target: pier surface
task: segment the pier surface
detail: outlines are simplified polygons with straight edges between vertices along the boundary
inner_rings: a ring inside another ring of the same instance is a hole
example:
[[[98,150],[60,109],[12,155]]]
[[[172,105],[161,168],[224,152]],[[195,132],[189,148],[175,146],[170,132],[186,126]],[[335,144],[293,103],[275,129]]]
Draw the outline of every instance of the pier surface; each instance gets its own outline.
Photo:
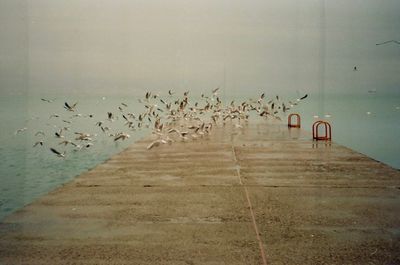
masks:
[[[228,124],[224,127],[213,129],[212,133],[201,140],[175,143],[147,150],[148,140],[138,141],[124,151],[7,217],[0,225],[0,264],[230,264],[400,264],[400,172],[392,168],[338,144],[312,141],[310,134],[296,129],[289,129],[284,125],[262,123],[237,128]]]

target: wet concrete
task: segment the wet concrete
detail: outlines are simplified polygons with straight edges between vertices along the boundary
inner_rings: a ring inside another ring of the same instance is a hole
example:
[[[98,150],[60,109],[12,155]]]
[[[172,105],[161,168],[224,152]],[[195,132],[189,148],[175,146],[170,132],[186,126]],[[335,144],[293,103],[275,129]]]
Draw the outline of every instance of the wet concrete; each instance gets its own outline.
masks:
[[[309,133],[296,129],[289,129],[284,125],[264,123],[237,128],[228,124],[224,127],[214,129],[210,135],[196,141],[174,143],[146,151],[149,139],[134,144],[123,152],[11,215],[0,224],[0,264],[400,264],[400,172],[340,145],[312,141]]]

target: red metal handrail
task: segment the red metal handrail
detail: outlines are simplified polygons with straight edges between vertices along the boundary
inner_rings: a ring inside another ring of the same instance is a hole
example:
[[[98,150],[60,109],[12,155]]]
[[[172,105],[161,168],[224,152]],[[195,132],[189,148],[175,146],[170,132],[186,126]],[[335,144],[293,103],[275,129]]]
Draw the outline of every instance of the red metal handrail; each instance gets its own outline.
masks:
[[[313,135],[313,139],[316,140],[327,140],[331,141],[332,137],[332,132],[330,123],[320,120],[313,123],[315,124],[312,125]],[[319,136],[318,130],[320,125],[325,127],[325,135],[323,136]]]
[[[295,113],[288,115],[288,127],[290,128],[294,127],[295,128],[300,128],[301,124],[301,119],[299,114]],[[292,118],[293,116],[296,117],[296,123],[292,124]]]

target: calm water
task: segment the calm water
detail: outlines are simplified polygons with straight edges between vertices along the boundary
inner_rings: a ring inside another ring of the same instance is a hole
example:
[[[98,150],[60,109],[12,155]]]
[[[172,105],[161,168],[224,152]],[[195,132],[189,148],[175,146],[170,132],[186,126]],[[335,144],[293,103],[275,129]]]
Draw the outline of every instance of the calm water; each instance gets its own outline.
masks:
[[[103,97],[79,99],[76,112],[70,112],[63,109],[64,100],[73,103],[78,101],[74,98],[62,97],[62,99],[55,99],[52,103],[42,102],[39,96],[28,98],[19,96],[1,98],[2,109],[0,118],[2,125],[0,140],[1,144],[0,161],[0,219],[17,209],[74,177],[80,173],[89,169],[125,148],[137,139],[143,137],[147,130],[131,131],[124,125],[125,121],[121,118],[112,122],[106,121],[108,110],[119,116],[118,106],[122,107],[121,102],[127,103],[129,107],[124,107],[125,111],[137,114],[142,108],[135,98],[106,97],[103,101]],[[97,135],[91,147],[75,152],[73,146],[58,145],[61,140],[55,137],[54,133],[64,126],[69,126],[71,130],[63,133],[67,139],[75,138],[74,132],[84,132]],[[128,132],[131,136],[128,140],[115,142],[112,138],[103,133],[99,127],[95,125],[97,121],[103,121],[110,129],[109,133]],[[60,151],[66,151],[65,159],[57,157],[49,150],[50,146]],[[44,146],[32,147],[37,140],[44,140]],[[17,129],[27,127],[27,130],[16,135],[14,134]],[[46,136],[39,135],[35,136],[35,133],[40,130],[44,131]],[[59,114],[59,118],[48,118],[53,114]],[[81,113],[81,117],[71,118],[74,114]],[[63,119],[71,120],[71,124],[62,121]],[[85,116],[90,114],[94,117]]]
[[[136,140],[148,134],[148,130],[134,131],[128,131],[122,118],[113,122],[105,122],[111,129],[109,133],[128,132],[132,137],[123,142],[115,142],[107,136],[94,124],[98,121],[106,121],[108,111],[118,114],[122,102],[128,104],[124,111],[138,114],[142,109],[142,105],[138,104],[136,98],[118,97],[95,97],[79,99],[76,112],[68,112],[63,107],[64,100],[73,103],[77,101],[74,97],[51,98],[55,102],[47,103],[40,100],[41,96],[24,97],[20,96],[9,96],[0,98],[1,109],[0,118],[2,126],[0,138],[1,147],[0,158],[0,219],[45,193],[70,180],[75,176],[103,161],[125,148]],[[311,131],[311,125],[315,119],[314,115],[330,114],[331,118],[325,118],[332,123],[333,131],[333,140],[392,166],[396,168],[400,168],[400,109],[400,95],[393,95],[366,94],[364,95],[336,95],[326,96],[322,101],[317,97],[310,95],[308,99],[292,110],[302,115],[302,128]],[[59,145],[60,140],[54,137],[54,132],[65,126],[70,126],[71,130],[66,132],[66,136],[73,136],[76,131],[96,134],[94,146],[75,153],[72,147]],[[60,150],[66,150],[67,154],[65,159],[58,158],[48,150],[50,146]],[[33,148],[33,143],[43,138],[46,146]],[[28,129],[15,136],[14,132],[18,129],[24,127]],[[38,130],[43,130],[47,136],[34,135]],[[72,119],[72,124],[65,123],[61,119]],[[51,114],[58,114],[61,118],[49,118]],[[76,113],[81,113],[82,117],[70,118]],[[94,117],[86,116],[90,114]]]
[[[302,124],[302,128],[311,132],[312,124],[315,120],[314,115],[322,117],[326,114],[331,114],[330,118],[324,118],[332,123],[332,140],[389,165],[400,170],[400,94],[391,95],[369,94],[363,95],[334,95],[326,96],[322,103],[316,98],[312,98],[308,101],[301,104],[297,110],[303,117]]]

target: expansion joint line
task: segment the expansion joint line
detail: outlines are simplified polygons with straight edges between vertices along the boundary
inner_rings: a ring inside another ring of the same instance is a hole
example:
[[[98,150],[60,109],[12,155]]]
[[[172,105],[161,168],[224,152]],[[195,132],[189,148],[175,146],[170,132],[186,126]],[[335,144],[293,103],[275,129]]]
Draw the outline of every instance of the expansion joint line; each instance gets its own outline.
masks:
[[[259,247],[263,265],[267,265],[267,262],[265,253],[262,241],[260,235],[258,227],[256,221],[255,216],[247,187],[243,184],[240,172],[240,167],[237,159],[235,150],[233,144],[232,145],[232,150],[233,156],[236,166],[236,170],[239,180],[240,185],[243,187],[246,196],[247,202],[251,217],[253,225],[254,230],[255,232]]]

